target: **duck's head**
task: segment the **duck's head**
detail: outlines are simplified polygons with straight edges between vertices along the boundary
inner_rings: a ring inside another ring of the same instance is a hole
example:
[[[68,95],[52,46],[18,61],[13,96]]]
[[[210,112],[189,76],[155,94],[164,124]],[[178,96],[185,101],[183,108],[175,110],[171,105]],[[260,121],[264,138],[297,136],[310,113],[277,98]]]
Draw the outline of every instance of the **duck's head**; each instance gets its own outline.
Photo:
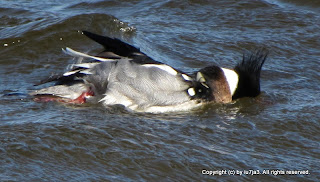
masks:
[[[232,101],[232,96],[234,93],[237,87],[238,83],[238,74],[232,70],[224,68],[221,68],[217,66],[210,66],[204,68],[200,70],[196,73],[196,80],[199,84],[199,87],[197,89],[197,94],[202,95],[201,97],[204,98],[209,101],[213,101],[219,103],[228,103]]]

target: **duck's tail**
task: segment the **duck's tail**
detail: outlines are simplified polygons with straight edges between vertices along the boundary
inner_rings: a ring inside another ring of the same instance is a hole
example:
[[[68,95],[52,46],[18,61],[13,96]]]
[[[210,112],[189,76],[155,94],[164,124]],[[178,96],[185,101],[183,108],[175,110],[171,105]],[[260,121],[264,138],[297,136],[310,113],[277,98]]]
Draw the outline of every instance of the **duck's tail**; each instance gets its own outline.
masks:
[[[116,55],[115,58],[120,58],[116,56],[130,57],[136,53],[144,54],[141,51],[140,53],[140,49],[135,47],[116,38],[114,38],[103,36],[93,33],[86,31],[82,31],[84,35],[98,43],[105,47],[105,51],[103,52],[111,52],[115,54]]]

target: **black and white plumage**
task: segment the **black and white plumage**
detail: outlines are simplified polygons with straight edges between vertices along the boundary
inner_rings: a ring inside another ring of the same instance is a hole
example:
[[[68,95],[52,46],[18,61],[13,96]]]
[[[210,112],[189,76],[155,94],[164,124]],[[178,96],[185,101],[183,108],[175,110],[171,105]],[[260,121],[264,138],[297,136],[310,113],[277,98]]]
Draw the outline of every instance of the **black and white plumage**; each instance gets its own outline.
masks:
[[[106,37],[84,31],[84,35],[104,46],[105,50],[96,56],[93,56],[75,51],[69,48],[62,50],[71,56],[89,59],[80,63],[73,64],[71,70],[61,74],[53,75],[46,79],[41,81],[38,85],[45,83],[54,81],[56,85],[35,91],[29,94],[35,96],[36,101],[56,101],[81,104],[87,102],[101,103],[105,106],[116,105],[122,105],[131,110],[143,112],[165,112],[189,110],[209,102],[226,103],[242,97],[252,97],[257,96],[260,92],[260,72],[267,55],[266,51],[260,50],[248,56],[244,56],[242,61],[236,65],[234,69],[221,68],[217,66],[210,66],[202,69],[192,74],[187,74],[172,67],[152,59],[135,47],[123,42],[119,39]]]

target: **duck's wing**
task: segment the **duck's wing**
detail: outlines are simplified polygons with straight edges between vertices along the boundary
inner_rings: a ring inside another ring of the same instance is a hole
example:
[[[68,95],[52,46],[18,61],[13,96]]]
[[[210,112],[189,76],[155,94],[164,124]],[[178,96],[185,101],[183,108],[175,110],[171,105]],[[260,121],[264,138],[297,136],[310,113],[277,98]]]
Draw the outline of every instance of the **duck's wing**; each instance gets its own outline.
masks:
[[[53,74],[35,84],[36,86],[50,82],[55,82],[58,84],[66,84],[72,83],[72,81],[80,78],[84,76],[90,74],[86,70],[103,62],[117,61],[121,61],[121,59],[130,59],[134,62],[138,64],[163,64],[160,62],[156,61],[140,51],[140,49],[135,47],[116,38],[113,38],[92,33],[87,31],[83,31],[83,34],[89,38],[102,45],[105,49],[104,51],[95,56],[76,51],[70,48],[62,49],[64,53],[65,53],[74,57],[77,57],[82,60],[79,64],[75,64],[69,65],[70,68],[68,72],[62,73]],[[86,62],[82,59],[87,58]]]
[[[50,82],[55,82],[60,85],[63,84],[72,84],[74,81],[79,82],[83,76],[90,74],[87,70],[88,69],[92,68],[97,65],[103,62],[112,62],[119,61],[116,59],[112,59],[98,56],[94,56],[80,52],[79,52],[67,47],[66,49],[62,49],[64,53],[65,53],[74,57],[76,57],[82,60],[82,59],[86,58],[90,58],[90,60],[88,61],[81,61],[81,63],[72,64],[67,67],[71,68],[66,72],[59,73],[53,74],[33,85],[35,85],[36,86]]]

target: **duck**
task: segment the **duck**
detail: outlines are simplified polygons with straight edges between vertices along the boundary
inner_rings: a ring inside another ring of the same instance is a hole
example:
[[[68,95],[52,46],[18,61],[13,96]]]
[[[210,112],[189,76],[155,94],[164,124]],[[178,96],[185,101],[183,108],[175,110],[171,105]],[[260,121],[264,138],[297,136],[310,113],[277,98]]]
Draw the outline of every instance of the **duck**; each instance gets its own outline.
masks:
[[[244,97],[257,97],[260,93],[260,76],[262,67],[267,57],[268,52],[265,48],[261,48],[249,53],[244,54],[241,60],[232,68],[225,68],[214,65],[210,65],[192,73],[187,73],[163,63],[153,59],[136,47],[119,39],[100,35],[86,31],[82,31],[82,34],[103,46],[105,50],[95,55],[91,55],[74,50],[68,47],[64,48],[63,52],[73,57],[78,58],[77,62],[69,65],[67,71],[51,75],[35,84],[34,86],[39,86],[51,82],[55,83],[53,85],[35,90],[30,93],[34,100],[38,102],[49,102],[53,101],[71,104],[80,104],[91,103],[100,104],[105,107],[120,105],[131,111],[157,113],[183,111],[187,111],[204,105],[210,103],[220,103],[225,104]]]

